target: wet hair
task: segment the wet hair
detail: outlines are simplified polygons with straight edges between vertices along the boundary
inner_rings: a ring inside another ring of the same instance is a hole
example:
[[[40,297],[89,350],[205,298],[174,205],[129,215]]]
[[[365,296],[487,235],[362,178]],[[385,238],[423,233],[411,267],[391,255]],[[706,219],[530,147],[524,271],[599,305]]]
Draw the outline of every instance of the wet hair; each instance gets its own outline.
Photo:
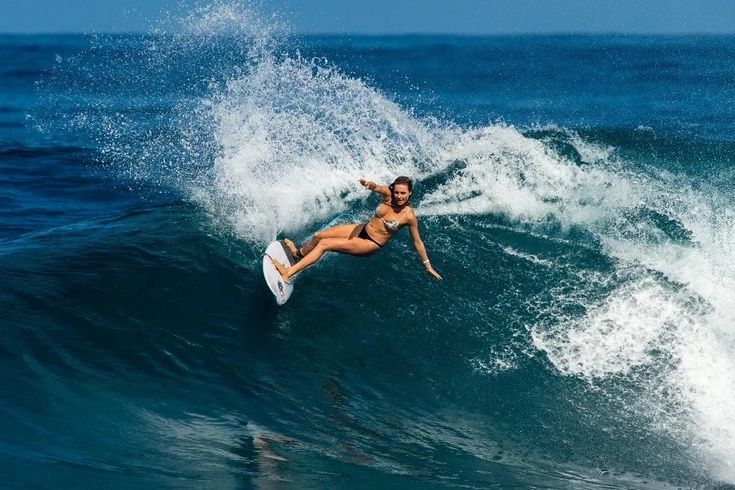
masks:
[[[389,185],[389,188],[391,192],[392,193],[395,186],[396,185],[400,184],[405,185],[408,187],[409,192],[412,192],[413,184],[412,180],[410,177],[404,176],[400,176],[395,179],[393,183]]]

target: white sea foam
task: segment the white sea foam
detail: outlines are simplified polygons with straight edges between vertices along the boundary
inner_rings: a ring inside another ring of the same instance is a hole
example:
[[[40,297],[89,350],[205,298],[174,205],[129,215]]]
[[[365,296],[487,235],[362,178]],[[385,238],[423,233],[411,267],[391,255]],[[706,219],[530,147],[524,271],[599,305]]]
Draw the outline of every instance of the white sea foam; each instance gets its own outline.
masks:
[[[520,258],[541,266],[550,268],[554,266],[553,262],[540,258],[535,255],[519,251],[511,247],[507,246],[501,246],[502,250],[509,255]]]
[[[635,283],[627,283],[608,297],[602,305],[590,305],[586,315],[581,318],[570,318],[557,329],[545,330],[536,330],[532,332],[534,343],[545,351],[554,365],[565,374],[579,375],[588,378],[598,378],[614,375],[626,375],[634,368],[648,364],[654,360],[656,350],[662,338],[681,316],[682,310],[677,304],[672,302],[668,291],[651,278],[645,278]]]
[[[537,222],[552,219],[566,226],[596,222],[617,214],[619,209],[634,206],[638,201],[634,186],[626,179],[614,172],[593,167],[580,167],[562,158],[541,141],[526,137],[518,130],[509,126],[497,125],[466,132],[460,135],[452,146],[444,150],[444,161],[465,161],[465,168],[422,201],[423,212],[439,214],[471,214],[502,213],[518,220]]]
[[[290,231],[342,211],[351,203],[367,196],[356,180],[363,178],[385,182],[402,173],[420,178],[431,172],[438,160],[435,154],[444,134],[432,131],[388,99],[361,81],[347,77],[322,62],[297,57],[278,60],[271,57],[259,61],[246,76],[228,82],[225,88],[212,94],[206,104],[213,122],[214,136],[219,152],[215,157],[211,181],[197,192],[197,197],[215,217],[222,218],[247,240],[266,241],[272,239],[274,228]]]
[[[735,268],[733,264],[733,210],[727,201],[694,190],[680,179],[661,173],[659,178],[619,171],[618,164],[606,165],[604,154],[600,169],[569,171],[566,163],[537,151],[536,156],[541,163],[535,170],[549,176],[546,169],[551,164],[551,177],[564,175],[553,189],[555,199],[548,199],[552,186],[539,187],[505,177],[510,192],[494,191],[506,196],[525,193],[525,203],[531,203],[517,213],[511,205],[495,207],[520,220],[537,220],[549,217],[567,225],[581,227],[597,236],[605,251],[617,260],[622,268],[635,265],[644,267],[601,302],[587,304],[576,298],[588,313],[578,318],[558,317],[555,326],[537,325],[532,332],[534,343],[562,373],[595,381],[623,376],[635,382],[646,400],[645,407],[659,414],[657,421],[659,428],[696,445],[695,458],[708,465],[725,481],[735,481],[735,357]],[[669,238],[654,222],[626,217],[642,208],[656,212],[676,222],[688,234],[686,239]],[[619,185],[623,190],[620,196],[609,197]],[[595,187],[589,183],[602,181],[607,184]],[[579,202],[592,203],[581,210]],[[585,197],[590,190],[598,194]]]

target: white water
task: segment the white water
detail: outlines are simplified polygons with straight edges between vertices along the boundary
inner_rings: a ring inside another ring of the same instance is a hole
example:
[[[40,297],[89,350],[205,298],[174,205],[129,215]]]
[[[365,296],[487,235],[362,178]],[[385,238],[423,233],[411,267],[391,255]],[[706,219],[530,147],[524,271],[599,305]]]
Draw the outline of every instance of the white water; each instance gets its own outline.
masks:
[[[438,160],[435,153],[444,134],[432,131],[386,98],[360,81],[343,76],[335,70],[316,61],[293,58],[278,60],[267,58],[260,61],[246,77],[230,81],[222,92],[215,93],[208,102],[215,130],[215,141],[220,150],[214,162],[211,186],[196,195],[213,215],[225,219],[243,238],[263,242],[272,239],[274,230],[292,231],[332,216],[368,194],[357,182],[360,177],[386,183],[397,175],[405,174],[420,178],[431,172]]]

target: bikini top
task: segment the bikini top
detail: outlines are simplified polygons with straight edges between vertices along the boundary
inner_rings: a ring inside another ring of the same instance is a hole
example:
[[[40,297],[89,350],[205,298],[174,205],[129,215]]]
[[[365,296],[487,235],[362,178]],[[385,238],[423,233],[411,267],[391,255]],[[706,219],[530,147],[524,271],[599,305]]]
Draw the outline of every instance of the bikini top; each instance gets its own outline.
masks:
[[[377,207],[374,216],[382,221],[388,230],[394,232],[398,230],[399,226],[399,219],[393,220],[386,220],[380,216],[380,209],[383,203],[379,203]],[[404,207],[398,214],[401,215],[406,208]]]

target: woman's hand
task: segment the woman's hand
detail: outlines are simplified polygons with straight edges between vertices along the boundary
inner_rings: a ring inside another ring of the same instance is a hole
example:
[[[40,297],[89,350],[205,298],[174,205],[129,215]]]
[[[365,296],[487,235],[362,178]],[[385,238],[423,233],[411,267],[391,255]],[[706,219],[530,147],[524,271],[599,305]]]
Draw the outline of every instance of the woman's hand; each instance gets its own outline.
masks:
[[[368,189],[370,189],[371,188],[369,186],[370,182],[364,179],[359,179],[359,183],[364,187]]]
[[[443,279],[441,275],[436,272],[430,264],[431,263],[427,263],[425,270],[427,274],[436,280],[439,281]]]

